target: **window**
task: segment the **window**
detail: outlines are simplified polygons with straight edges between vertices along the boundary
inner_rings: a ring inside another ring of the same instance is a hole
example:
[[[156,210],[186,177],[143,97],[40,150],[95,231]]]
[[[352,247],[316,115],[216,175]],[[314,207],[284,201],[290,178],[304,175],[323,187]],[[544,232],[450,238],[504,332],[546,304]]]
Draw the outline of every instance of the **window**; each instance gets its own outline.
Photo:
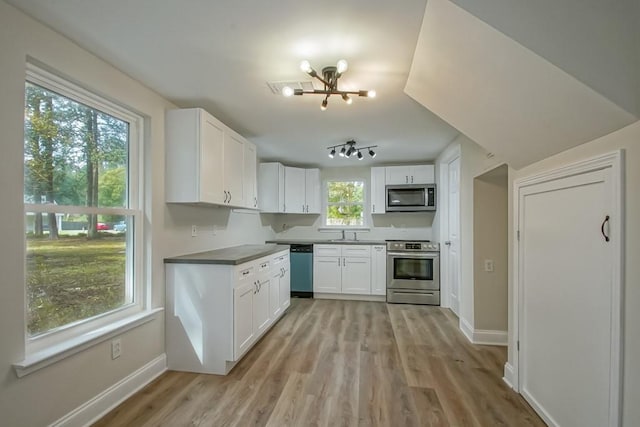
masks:
[[[44,337],[68,337],[84,328],[101,326],[141,310],[142,305],[141,268],[141,222],[139,177],[142,173],[138,153],[142,119],[114,104],[33,66],[28,66],[25,88],[24,189],[26,256],[27,332],[31,345]]]
[[[364,218],[364,181],[328,181],[326,189],[326,199],[325,226],[351,227],[361,227],[365,225]]]

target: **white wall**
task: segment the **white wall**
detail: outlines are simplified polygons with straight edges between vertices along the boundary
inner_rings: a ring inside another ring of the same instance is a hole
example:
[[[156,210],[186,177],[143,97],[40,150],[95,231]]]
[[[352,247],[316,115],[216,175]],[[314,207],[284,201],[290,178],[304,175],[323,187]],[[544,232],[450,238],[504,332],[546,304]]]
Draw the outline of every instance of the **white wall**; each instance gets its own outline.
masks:
[[[358,240],[412,239],[431,240],[433,236],[431,226],[435,215],[429,212],[397,213],[389,213],[381,215],[371,215],[369,199],[370,195],[370,167],[337,167],[321,169],[320,177],[321,181],[321,197],[324,197],[325,181],[339,179],[350,180],[359,180],[365,182],[365,216],[367,225],[371,229],[366,232],[358,232]],[[323,227],[322,215],[306,215],[279,214],[272,216],[273,225],[279,239],[330,239],[340,237],[340,231],[321,232],[317,229]],[[350,232],[346,236],[351,238]]]
[[[451,143],[436,160],[436,165],[455,147],[460,147],[460,281],[459,298],[460,302],[459,313],[460,323],[467,328],[474,329],[474,272],[473,268],[474,232],[474,181],[475,177],[503,162],[497,157],[492,155],[466,136],[462,134]],[[442,219],[438,216],[435,221],[435,235],[440,236],[442,231],[441,227]],[[441,236],[441,240],[446,239]]]
[[[37,426],[48,425],[164,353],[164,321],[161,313],[154,320],[122,335],[122,357],[111,361],[109,342],[104,342],[20,379],[16,377],[11,364],[24,359],[25,299],[23,185],[23,138],[25,66],[27,57],[32,57],[75,82],[125,105],[146,117],[146,188],[145,240],[148,246],[147,259],[147,278],[152,288],[152,306],[164,306],[164,257],[248,241],[263,242],[266,236],[275,236],[259,215],[246,215],[213,208],[167,207],[164,202],[164,110],[173,106],[155,93],[70,41],[0,1],[0,142],[2,149],[0,173],[1,232],[0,263],[2,297],[0,301],[0,424],[10,426]],[[214,224],[222,230],[215,236],[211,233],[191,238],[190,226],[193,222],[212,229]]]
[[[625,255],[623,260],[625,285],[624,290],[624,359],[623,426],[628,427],[640,425],[640,390],[640,299],[640,231],[640,193],[637,188],[640,183],[640,121],[603,137],[538,162],[516,172],[515,178],[521,178],[618,149],[625,149],[624,175],[625,185]],[[509,346],[509,363],[514,360],[514,345]],[[512,333],[513,318],[510,311],[509,329]],[[585,319],[585,333],[588,333],[588,319]],[[514,284],[510,281],[510,293]],[[511,333],[510,344],[514,341]],[[514,236],[510,236],[511,242]]]
[[[474,181],[474,323],[474,329],[506,332],[508,325],[507,309],[508,305],[508,200],[508,168],[505,164],[477,177]],[[484,260],[492,260],[494,264],[494,271],[485,271]]]

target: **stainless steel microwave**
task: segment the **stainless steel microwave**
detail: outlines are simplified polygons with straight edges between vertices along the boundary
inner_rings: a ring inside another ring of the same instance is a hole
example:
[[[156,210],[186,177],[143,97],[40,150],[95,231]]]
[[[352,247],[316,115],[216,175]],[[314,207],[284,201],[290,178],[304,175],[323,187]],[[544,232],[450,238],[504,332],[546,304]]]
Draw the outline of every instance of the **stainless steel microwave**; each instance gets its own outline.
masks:
[[[386,212],[403,212],[426,211],[436,211],[436,184],[407,184],[405,185],[386,185]]]

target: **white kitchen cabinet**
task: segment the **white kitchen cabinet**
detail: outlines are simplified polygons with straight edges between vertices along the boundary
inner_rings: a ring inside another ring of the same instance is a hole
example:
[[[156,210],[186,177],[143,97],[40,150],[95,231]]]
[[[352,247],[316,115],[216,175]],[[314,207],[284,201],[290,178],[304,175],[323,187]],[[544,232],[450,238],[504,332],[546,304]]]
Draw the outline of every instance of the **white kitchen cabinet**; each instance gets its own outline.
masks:
[[[431,184],[435,182],[435,172],[434,165],[407,165],[403,166],[390,166],[385,168],[385,173],[386,185],[420,184]]]
[[[264,212],[275,213],[285,213],[285,168],[282,164],[275,162],[270,163],[260,163],[258,171],[258,197],[260,210]]]
[[[289,251],[285,250],[239,265],[175,263],[166,263],[166,332],[168,368],[174,370],[226,375],[242,357],[281,316],[290,303],[289,297],[282,297],[284,287],[289,288]],[[276,269],[280,275],[278,283],[273,280]],[[273,259],[280,259],[280,264],[274,269]],[[280,306],[276,308],[272,304],[277,302]]]
[[[371,295],[386,295],[386,266],[387,262],[386,253],[386,245],[375,245],[371,247]]]
[[[249,349],[254,339],[253,314],[253,306],[255,290],[255,282],[246,281],[234,289],[234,321],[233,323],[234,327],[233,338],[234,348],[233,359],[236,360]]]
[[[371,258],[370,246],[366,245],[314,245],[314,293],[347,294],[355,294],[368,295],[372,292],[370,286],[371,270]]]
[[[245,207],[252,209],[258,209],[257,190],[257,159],[256,146],[248,141],[244,141],[244,177],[243,181],[244,189],[243,188],[244,203]]]
[[[216,204],[241,207],[245,207],[244,194],[244,138],[202,109],[196,108],[166,111],[166,172],[165,181],[167,203]]]
[[[385,187],[386,183],[386,167],[372,167],[371,170],[370,196],[371,206],[371,214],[384,214],[386,209],[386,191]]]
[[[305,213],[305,169],[301,168],[291,167],[285,166],[285,213]]]
[[[305,169],[305,213],[317,214],[321,214],[321,195],[320,174],[320,170],[316,168],[312,169]]]
[[[223,188],[223,155],[224,133],[225,126],[219,121],[202,109],[182,109],[166,111],[166,175],[165,179],[166,195],[166,201],[170,203],[199,203],[222,204],[225,199]]]
[[[319,214],[321,209],[320,178],[319,169],[307,169],[285,166],[276,162],[264,163],[259,164],[258,183],[258,196],[260,209],[264,212],[276,213]]]
[[[290,306],[290,263],[289,254],[287,253],[273,257],[271,262],[272,266],[271,271],[270,304],[272,315],[275,318],[283,311]]]

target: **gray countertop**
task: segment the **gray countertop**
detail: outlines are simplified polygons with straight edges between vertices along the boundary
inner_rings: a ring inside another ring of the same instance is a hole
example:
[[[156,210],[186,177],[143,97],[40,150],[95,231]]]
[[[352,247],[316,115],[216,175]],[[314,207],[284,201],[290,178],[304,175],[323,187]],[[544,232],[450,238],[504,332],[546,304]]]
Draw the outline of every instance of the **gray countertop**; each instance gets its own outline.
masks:
[[[350,240],[337,240],[321,239],[279,239],[275,240],[268,241],[265,243],[272,243],[288,245],[297,244],[321,244],[354,245],[386,245],[386,242],[383,240],[356,240],[358,241]]]
[[[263,245],[245,245],[226,248],[186,255],[167,258],[163,259],[165,263],[205,264],[239,265],[266,256],[285,250],[289,249],[287,245],[271,244]]]

